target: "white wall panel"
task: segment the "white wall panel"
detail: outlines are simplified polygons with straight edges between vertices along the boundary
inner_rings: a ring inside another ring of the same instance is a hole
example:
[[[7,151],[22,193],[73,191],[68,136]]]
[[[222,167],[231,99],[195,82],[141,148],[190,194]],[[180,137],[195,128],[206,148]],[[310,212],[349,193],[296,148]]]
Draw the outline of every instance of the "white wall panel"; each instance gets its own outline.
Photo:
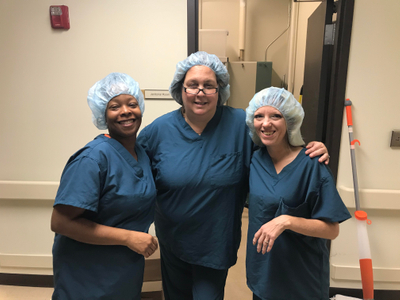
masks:
[[[371,250],[372,261],[374,270],[375,289],[389,289],[400,290],[400,178],[399,174],[400,164],[400,148],[390,148],[390,135],[392,130],[400,128],[399,118],[400,104],[397,95],[397,87],[400,81],[400,57],[397,52],[400,47],[398,14],[400,14],[400,5],[398,1],[385,1],[378,3],[372,0],[355,1],[346,95],[352,101],[353,121],[353,138],[359,140],[361,145],[356,144],[355,149],[361,209],[366,211],[372,224],[367,226]],[[332,262],[331,285],[337,287],[361,288],[359,265],[356,227],[354,219],[342,223],[339,237],[332,244]],[[354,200],[349,140],[346,120],[344,117],[337,185],[341,196],[354,214]]]

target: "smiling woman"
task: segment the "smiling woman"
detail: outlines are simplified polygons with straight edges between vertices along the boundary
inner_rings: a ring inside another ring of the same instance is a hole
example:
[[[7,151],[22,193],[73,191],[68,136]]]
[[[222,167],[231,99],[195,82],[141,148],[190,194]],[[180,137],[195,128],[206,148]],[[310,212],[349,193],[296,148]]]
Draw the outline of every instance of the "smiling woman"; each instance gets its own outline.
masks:
[[[329,256],[326,240],[336,238],[339,232],[339,223],[351,217],[337,191],[330,170],[315,159],[309,159],[306,155],[300,129],[304,114],[302,107],[289,91],[280,88],[270,87],[257,93],[250,102],[246,112],[246,122],[249,127],[253,141],[261,147],[251,158],[249,182],[249,221],[246,264],[247,284],[254,294],[253,300],[267,299],[328,299],[329,287]],[[287,289],[287,282],[291,282],[293,289]]]
[[[276,109],[272,107],[268,106],[263,106],[256,111],[254,117],[254,126],[259,137],[264,145],[277,144],[285,143],[284,139],[287,138],[286,131],[286,124],[285,120],[280,112]]]
[[[92,119],[97,128],[110,130],[108,135],[101,134],[73,155],[69,160],[63,172],[55,201],[51,222],[51,229],[56,233],[53,249],[54,290],[53,299],[80,299],[84,294],[86,298],[127,299],[140,300],[144,269],[144,257],[149,257],[158,249],[158,243],[156,238],[147,233],[153,219],[156,191],[150,167],[150,162],[143,148],[136,143],[136,136],[141,123],[144,106],[144,100],[138,84],[128,75],[120,73],[112,73],[95,84],[89,91],[87,100],[93,114]]]
[[[182,97],[183,107],[182,111],[186,121],[198,134],[201,134],[207,124],[215,114],[217,108],[218,98],[218,85],[216,76],[213,70],[206,66],[201,65],[197,65],[188,70],[185,77],[182,88]]]
[[[142,121],[142,114],[137,100],[132,95],[122,94],[111,99],[107,105],[106,112],[106,121],[109,133],[110,136],[122,144],[135,158],[137,161],[137,156],[134,150],[136,136]]]

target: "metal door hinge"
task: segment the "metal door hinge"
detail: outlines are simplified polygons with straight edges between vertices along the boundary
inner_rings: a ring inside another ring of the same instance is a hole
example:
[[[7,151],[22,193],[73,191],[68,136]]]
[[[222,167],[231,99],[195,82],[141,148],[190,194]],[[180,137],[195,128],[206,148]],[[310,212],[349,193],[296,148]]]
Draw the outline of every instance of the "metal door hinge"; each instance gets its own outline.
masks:
[[[324,45],[334,45],[335,30],[336,24],[334,23],[332,24],[326,24],[325,26],[325,30]]]

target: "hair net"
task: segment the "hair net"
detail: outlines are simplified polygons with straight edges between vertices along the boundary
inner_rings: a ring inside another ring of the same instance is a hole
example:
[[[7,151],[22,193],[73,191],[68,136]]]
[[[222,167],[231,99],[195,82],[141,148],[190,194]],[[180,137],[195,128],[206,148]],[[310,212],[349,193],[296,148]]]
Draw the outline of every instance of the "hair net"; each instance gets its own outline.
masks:
[[[301,146],[305,144],[301,136],[300,128],[304,117],[304,110],[300,104],[291,93],[282,88],[271,87],[262,90],[254,95],[246,110],[246,123],[250,130],[250,136],[255,143],[260,146],[264,146],[256,132],[254,126],[254,114],[260,107],[267,106],[273,107],[281,112],[286,122],[289,144],[293,146]]]
[[[212,54],[209,54],[203,51],[200,51],[192,54],[184,60],[177,64],[176,69],[173,80],[169,88],[171,94],[175,101],[182,105],[182,85],[186,74],[188,70],[194,66],[199,65],[203,65],[208,67],[212,69],[216,76],[219,88],[218,99],[218,105],[223,105],[230,96],[229,74],[227,69],[217,56]]]
[[[95,126],[99,129],[107,129],[107,126],[105,117],[107,104],[113,98],[119,95],[124,94],[133,96],[137,100],[142,116],[144,112],[144,99],[143,94],[139,88],[139,84],[128,75],[123,73],[112,73],[94,84],[89,90],[87,100],[89,106],[92,111],[92,120]]]

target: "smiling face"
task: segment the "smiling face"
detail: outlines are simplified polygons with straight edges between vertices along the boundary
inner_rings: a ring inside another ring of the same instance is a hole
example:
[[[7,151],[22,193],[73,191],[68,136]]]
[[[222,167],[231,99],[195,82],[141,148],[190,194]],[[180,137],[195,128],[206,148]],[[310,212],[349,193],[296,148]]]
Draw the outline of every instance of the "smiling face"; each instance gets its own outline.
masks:
[[[256,132],[260,139],[262,143],[266,146],[279,146],[288,145],[287,133],[287,129],[286,122],[282,114],[276,109],[270,106],[263,106],[258,109],[254,114],[254,125]]]
[[[184,91],[183,87],[190,88],[201,88],[199,89],[208,88],[218,88],[216,76],[213,70],[208,67],[201,65],[191,67],[186,74],[182,89],[182,96],[183,106],[185,110],[186,114],[190,115],[203,116],[210,119],[215,115],[216,109],[218,101],[218,92],[210,95],[205,95],[201,90],[197,95],[189,94]]]
[[[142,120],[142,116],[137,100],[131,95],[122,94],[113,98],[108,102],[106,110],[106,120],[110,136],[116,140],[120,141],[132,138],[136,139],[137,132],[140,127]]]

